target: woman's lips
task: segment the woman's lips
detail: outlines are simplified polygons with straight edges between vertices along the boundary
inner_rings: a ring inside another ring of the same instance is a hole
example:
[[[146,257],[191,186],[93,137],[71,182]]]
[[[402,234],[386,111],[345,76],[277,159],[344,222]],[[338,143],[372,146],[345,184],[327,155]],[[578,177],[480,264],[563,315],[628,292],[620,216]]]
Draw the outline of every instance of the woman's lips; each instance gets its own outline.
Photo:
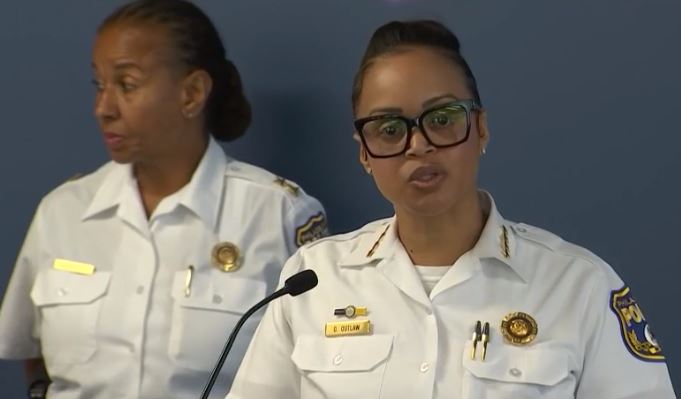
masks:
[[[422,166],[413,171],[410,175],[408,180],[409,184],[413,185],[420,188],[430,188],[438,185],[445,175],[445,171],[441,167],[434,165],[429,165],[425,166]]]
[[[114,148],[118,147],[122,143],[125,138],[123,135],[118,134],[110,132],[106,132],[105,134],[104,132],[104,138],[106,145],[110,148]]]

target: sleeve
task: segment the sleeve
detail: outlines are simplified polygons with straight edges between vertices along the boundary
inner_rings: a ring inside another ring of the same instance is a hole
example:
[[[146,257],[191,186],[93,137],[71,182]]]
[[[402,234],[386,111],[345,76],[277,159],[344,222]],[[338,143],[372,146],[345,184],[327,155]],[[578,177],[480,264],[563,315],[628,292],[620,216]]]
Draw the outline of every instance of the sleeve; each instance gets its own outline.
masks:
[[[11,359],[26,359],[40,357],[40,344],[37,333],[39,324],[38,313],[33,304],[30,294],[36,275],[37,260],[40,252],[40,240],[42,217],[41,205],[39,206],[29,229],[18,257],[0,309],[0,358]]]
[[[326,214],[323,207],[319,201],[300,190],[299,194],[289,203],[289,208],[285,220],[285,233],[287,242],[287,246],[291,254],[303,245],[329,235]]]
[[[270,303],[255,333],[238,371],[229,393],[225,399],[295,398],[300,398],[300,377],[291,357],[294,346],[290,315],[288,308],[290,297],[285,296]],[[283,281],[288,277],[301,269],[302,257],[298,252],[286,262],[279,285],[283,287]]]
[[[630,291],[609,267],[605,265],[610,275],[603,274],[591,293],[586,311],[584,330],[588,332],[585,344],[584,364],[575,399],[607,398],[612,399],[654,398],[659,399],[676,399],[663,353],[641,311]]]

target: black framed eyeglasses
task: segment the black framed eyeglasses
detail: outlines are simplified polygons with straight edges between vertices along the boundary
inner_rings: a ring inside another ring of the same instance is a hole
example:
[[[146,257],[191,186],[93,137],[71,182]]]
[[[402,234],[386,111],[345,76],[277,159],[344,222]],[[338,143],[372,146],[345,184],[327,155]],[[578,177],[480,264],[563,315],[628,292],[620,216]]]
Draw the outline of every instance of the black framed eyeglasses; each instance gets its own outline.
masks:
[[[354,126],[369,154],[375,158],[386,158],[401,155],[407,151],[415,127],[419,127],[426,140],[433,146],[437,148],[453,147],[461,144],[467,140],[470,134],[471,112],[480,110],[481,106],[473,99],[460,100],[436,106],[426,110],[416,118],[411,119],[401,115],[389,114],[371,116],[354,120]]]

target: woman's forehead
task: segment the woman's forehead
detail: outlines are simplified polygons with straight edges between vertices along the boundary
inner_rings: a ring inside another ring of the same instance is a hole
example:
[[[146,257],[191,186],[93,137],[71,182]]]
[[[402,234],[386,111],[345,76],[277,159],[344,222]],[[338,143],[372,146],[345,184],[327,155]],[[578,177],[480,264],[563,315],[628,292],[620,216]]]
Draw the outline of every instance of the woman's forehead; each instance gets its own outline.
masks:
[[[123,62],[136,64],[141,68],[152,68],[170,62],[177,57],[173,48],[170,36],[165,28],[158,25],[147,25],[123,23],[117,23],[103,29],[97,36],[93,52],[93,63],[97,66],[114,66]]]
[[[362,90],[358,99],[358,112],[366,112],[370,109],[378,107],[392,107],[415,111],[423,109],[425,104],[429,104],[431,99],[440,96],[448,95],[454,98],[462,99],[469,98],[470,94],[466,84],[466,78],[461,68],[439,51],[426,48],[415,48],[402,51],[377,57],[366,71],[363,79]]]

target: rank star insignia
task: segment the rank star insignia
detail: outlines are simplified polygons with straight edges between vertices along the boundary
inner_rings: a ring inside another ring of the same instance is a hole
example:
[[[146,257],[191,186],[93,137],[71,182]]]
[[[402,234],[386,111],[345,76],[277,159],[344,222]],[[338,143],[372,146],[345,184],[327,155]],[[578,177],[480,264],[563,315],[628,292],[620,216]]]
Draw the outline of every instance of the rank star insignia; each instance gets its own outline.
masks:
[[[277,176],[274,182],[278,185],[282,187],[294,196],[298,196],[300,191],[299,187],[286,180],[285,178]]]

